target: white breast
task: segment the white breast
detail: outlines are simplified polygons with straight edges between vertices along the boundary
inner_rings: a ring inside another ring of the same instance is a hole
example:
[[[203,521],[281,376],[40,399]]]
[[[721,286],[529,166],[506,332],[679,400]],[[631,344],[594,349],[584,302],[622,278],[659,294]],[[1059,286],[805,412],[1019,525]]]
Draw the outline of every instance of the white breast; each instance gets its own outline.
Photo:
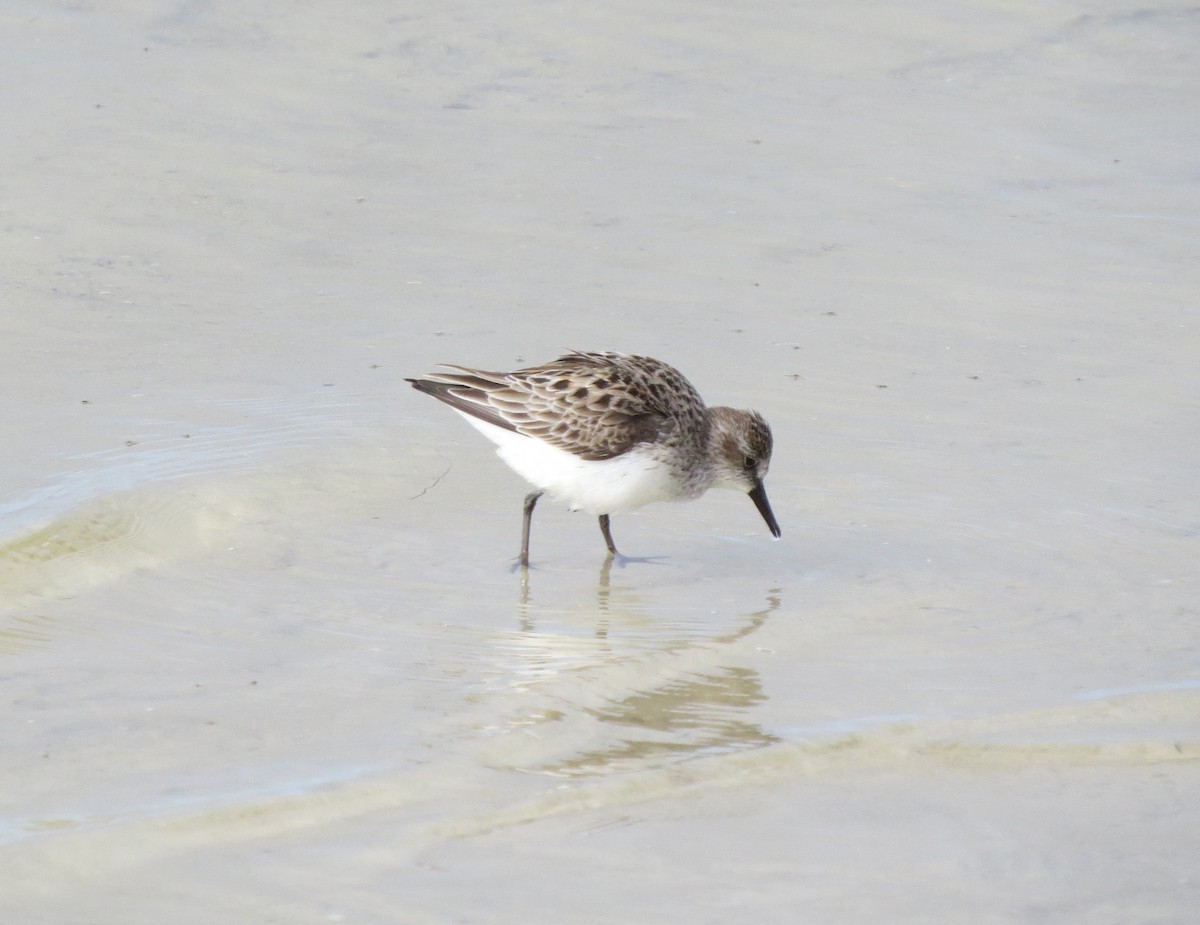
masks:
[[[498,445],[498,455],[512,468],[535,486],[545,490],[571,508],[597,515],[623,513],[657,501],[682,500],[691,497],[673,478],[669,467],[638,448],[610,460],[586,460],[536,439],[503,429],[462,412],[458,412],[473,426]]]

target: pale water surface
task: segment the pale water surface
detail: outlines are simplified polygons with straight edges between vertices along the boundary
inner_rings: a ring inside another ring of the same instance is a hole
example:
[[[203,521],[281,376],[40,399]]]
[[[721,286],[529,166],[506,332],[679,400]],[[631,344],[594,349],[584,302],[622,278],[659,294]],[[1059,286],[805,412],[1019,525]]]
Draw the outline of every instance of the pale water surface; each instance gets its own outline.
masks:
[[[0,473],[0,684],[8,712],[0,747],[0,912],[11,922],[727,923],[1184,923],[1200,904],[1200,327],[1199,12],[1188,3],[639,4],[149,3],[110,3],[23,2],[0,12],[6,167],[0,177],[0,366],[5,463]],[[459,419],[402,382],[441,360],[498,368],[543,360],[565,347],[643,351],[678,364],[710,401],[759,408],[773,424],[778,448],[767,486],[785,536],[773,543],[749,500],[729,493],[614,519],[620,548],[651,561],[607,566],[595,520],[545,503],[537,513],[528,581],[512,570],[525,487]]]

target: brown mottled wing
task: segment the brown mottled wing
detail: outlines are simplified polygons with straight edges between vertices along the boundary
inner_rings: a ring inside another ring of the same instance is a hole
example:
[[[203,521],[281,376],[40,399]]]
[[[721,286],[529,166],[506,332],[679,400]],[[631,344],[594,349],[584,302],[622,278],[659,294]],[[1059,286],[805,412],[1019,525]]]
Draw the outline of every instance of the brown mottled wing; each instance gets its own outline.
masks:
[[[679,398],[686,397],[685,405],[701,401],[685,378],[671,367],[649,358],[612,353],[572,353],[549,363],[506,374],[449,366],[412,385],[464,412],[501,427],[541,440],[588,460],[601,460],[621,455],[639,443],[655,440],[677,427]]]

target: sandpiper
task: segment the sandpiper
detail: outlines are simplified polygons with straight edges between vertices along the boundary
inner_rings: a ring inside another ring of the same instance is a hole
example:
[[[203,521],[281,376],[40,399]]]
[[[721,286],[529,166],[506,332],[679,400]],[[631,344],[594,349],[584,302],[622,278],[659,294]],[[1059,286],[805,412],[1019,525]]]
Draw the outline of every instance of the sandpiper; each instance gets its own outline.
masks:
[[[697,391],[677,369],[650,357],[610,352],[572,352],[545,364],[509,372],[486,371],[448,364],[424,378],[407,380],[418,390],[445,402],[498,446],[497,455],[536,487],[525,499],[519,564],[528,567],[531,516],[538,499],[547,492],[570,507],[597,515],[609,556],[619,556],[610,532],[610,514],[627,512],[653,502],[694,500],[714,486],[747,492],[775,537],[782,535],[763,488],[772,453],[772,433],[758,412],[706,406]]]

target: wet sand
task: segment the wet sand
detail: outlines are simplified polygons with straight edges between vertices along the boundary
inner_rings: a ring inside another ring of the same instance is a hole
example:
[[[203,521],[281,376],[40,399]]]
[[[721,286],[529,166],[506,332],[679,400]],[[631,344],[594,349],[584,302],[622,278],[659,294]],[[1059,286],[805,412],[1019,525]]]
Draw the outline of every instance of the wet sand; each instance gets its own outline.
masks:
[[[30,3],[0,14],[7,148],[0,354],[6,458],[0,482],[0,676],[10,715],[0,760],[0,909],[11,922],[1087,922],[1189,922],[1200,899],[1200,551],[1197,110],[1197,12],[1183,3],[1131,11],[1109,4],[796,6],[451,4],[416,13],[373,2],[316,9]],[[537,512],[528,581],[512,570],[525,487],[464,422],[402,382],[443,360],[495,368],[543,361],[565,347],[642,351],[679,365],[710,402],[758,408],[774,425],[777,447],[767,489],[785,535],[774,543],[748,499],[729,493],[613,519],[621,550],[651,560],[607,567],[595,520],[544,502]]]

